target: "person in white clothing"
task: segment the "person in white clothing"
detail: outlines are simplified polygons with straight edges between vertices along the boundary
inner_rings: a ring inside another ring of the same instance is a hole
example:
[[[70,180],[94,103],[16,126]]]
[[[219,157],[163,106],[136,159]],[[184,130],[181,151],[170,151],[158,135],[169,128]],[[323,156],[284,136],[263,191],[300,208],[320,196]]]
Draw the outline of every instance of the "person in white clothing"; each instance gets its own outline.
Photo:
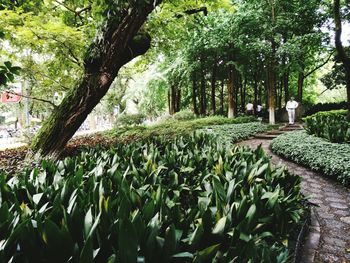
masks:
[[[262,109],[262,107],[259,103],[256,107],[256,115],[259,117],[261,117]]]
[[[246,106],[247,114],[249,115],[253,115],[254,106],[250,101]]]
[[[295,118],[295,110],[298,106],[298,102],[295,101],[293,97],[291,97],[289,101],[288,101],[286,105],[286,109],[288,113],[289,120],[289,124],[294,124]]]

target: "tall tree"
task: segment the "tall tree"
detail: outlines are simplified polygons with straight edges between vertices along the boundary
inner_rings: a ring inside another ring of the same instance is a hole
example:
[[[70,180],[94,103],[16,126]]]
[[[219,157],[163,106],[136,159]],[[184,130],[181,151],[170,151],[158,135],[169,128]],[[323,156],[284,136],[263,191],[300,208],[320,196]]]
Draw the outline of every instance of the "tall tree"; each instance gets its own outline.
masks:
[[[334,0],[333,4],[333,8],[335,27],[335,44],[338,55],[339,60],[342,62],[344,69],[345,73],[346,85],[347,94],[348,110],[347,118],[350,122],[350,56],[346,53],[341,40],[342,30],[342,26],[340,8],[340,0]]]
[[[143,1],[132,4],[126,1],[119,5],[112,2],[107,6],[109,15],[107,16],[105,26],[101,34],[90,47],[88,54],[84,61],[84,75],[75,88],[67,95],[59,106],[52,114],[42,127],[32,143],[31,148],[37,157],[47,156],[54,158],[59,157],[65,145],[84,121],[88,115],[99,102],[106,93],[117,75],[120,68],[125,64],[134,58],[145,53],[150,47],[150,35],[138,32],[146,20],[148,15],[162,0],[157,0],[153,2]]]

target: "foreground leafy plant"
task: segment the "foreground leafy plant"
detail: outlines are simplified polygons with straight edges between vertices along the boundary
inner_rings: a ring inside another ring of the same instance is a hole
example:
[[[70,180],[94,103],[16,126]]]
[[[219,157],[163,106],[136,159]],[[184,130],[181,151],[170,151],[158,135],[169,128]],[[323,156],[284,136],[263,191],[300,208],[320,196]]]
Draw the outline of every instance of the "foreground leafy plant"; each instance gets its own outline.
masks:
[[[350,184],[350,144],[343,144],[331,143],[317,137],[309,135],[303,131],[298,132],[292,132],[280,135],[272,141],[272,150],[276,153],[285,157],[293,161],[306,166],[327,176],[335,179],[348,187]]]
[[[17,177],[8,178],[3,174],[0,178],[0,262],[7,262],[169,262],[286,262],[288,258],[288,249],[286,245],[292,229],[299,223],[303,210],[298,177],[290,175],[282,168],[273,168],[261,148],[253,152],[247,148],[228,149],[204,133],[180,138],[170,142],[163,138],[152,139],[145,143],[138,142],[127,145],[117,145],[108,151],[90,150],[74,158],[69,158],[55,163],[45,160],[39,168],[29,170]]]

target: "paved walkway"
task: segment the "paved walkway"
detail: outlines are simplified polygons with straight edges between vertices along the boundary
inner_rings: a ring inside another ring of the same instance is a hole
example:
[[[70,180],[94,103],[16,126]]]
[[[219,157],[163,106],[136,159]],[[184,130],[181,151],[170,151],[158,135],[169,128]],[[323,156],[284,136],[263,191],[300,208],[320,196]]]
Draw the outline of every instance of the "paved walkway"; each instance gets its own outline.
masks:
[[[238,143],[241,145],[247,145],[254,148],[261,144],[263,148],[272,158],[272,163],[286,165],[289,171],[302,177],[302,184],[301,182],[302,191],[306,196],[310,196],[310,202],[316,204],[313,215],[313,220],[309,236],[303,251],[302,262],[331,262],[350,263],[350,190],[340,185],[334,181],[328,179],[308,169],[291,162],[287,161],[272,153],[269,147],[271,140],[265,139],[254,139]]]

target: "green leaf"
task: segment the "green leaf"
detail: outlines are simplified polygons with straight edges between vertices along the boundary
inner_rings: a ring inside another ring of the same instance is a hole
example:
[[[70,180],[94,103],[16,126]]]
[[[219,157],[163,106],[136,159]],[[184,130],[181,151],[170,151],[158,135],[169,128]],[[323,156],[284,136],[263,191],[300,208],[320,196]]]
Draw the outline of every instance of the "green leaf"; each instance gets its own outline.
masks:
[[[86,238],[87,238],[91,230],[93,222],[92,212],[91,207],[86,214],[84,220],[84,233]]]
[[[172,256],[174,258],[189,258],[191,259],[195,256],[191,253],[187,252],[180,252],[182,253],[178,253]]]
[[[38,205],[43,195],[43,193],[39,193],[34,195],[33,196],[33,202],[37,205]]]
[[[5,63],[4,61],[4,65],[8,68],[6,69],[11,70],[12,64],[10,61],[6,61]]]
[[[209,260],[213,257],[214,257],[216,253],[219,249],[221,245],[222,244],[216,244],[199,251],[193,262],[196,263],[205,262]]]
[[[128,219],[124,219],[120,221],[119,228],[118,242],[119,246],[119,258],[121,263],[133,263],[137,261],[137,256],[138,242],[137,238],[136,231],[132,223]]]
[[[216,224],[212,232],[213,234],[217,234],[220,235],[224,233],[222,232],[224,232],[227,219],[226,215],[225,217],[220,218],[220,219]]]

